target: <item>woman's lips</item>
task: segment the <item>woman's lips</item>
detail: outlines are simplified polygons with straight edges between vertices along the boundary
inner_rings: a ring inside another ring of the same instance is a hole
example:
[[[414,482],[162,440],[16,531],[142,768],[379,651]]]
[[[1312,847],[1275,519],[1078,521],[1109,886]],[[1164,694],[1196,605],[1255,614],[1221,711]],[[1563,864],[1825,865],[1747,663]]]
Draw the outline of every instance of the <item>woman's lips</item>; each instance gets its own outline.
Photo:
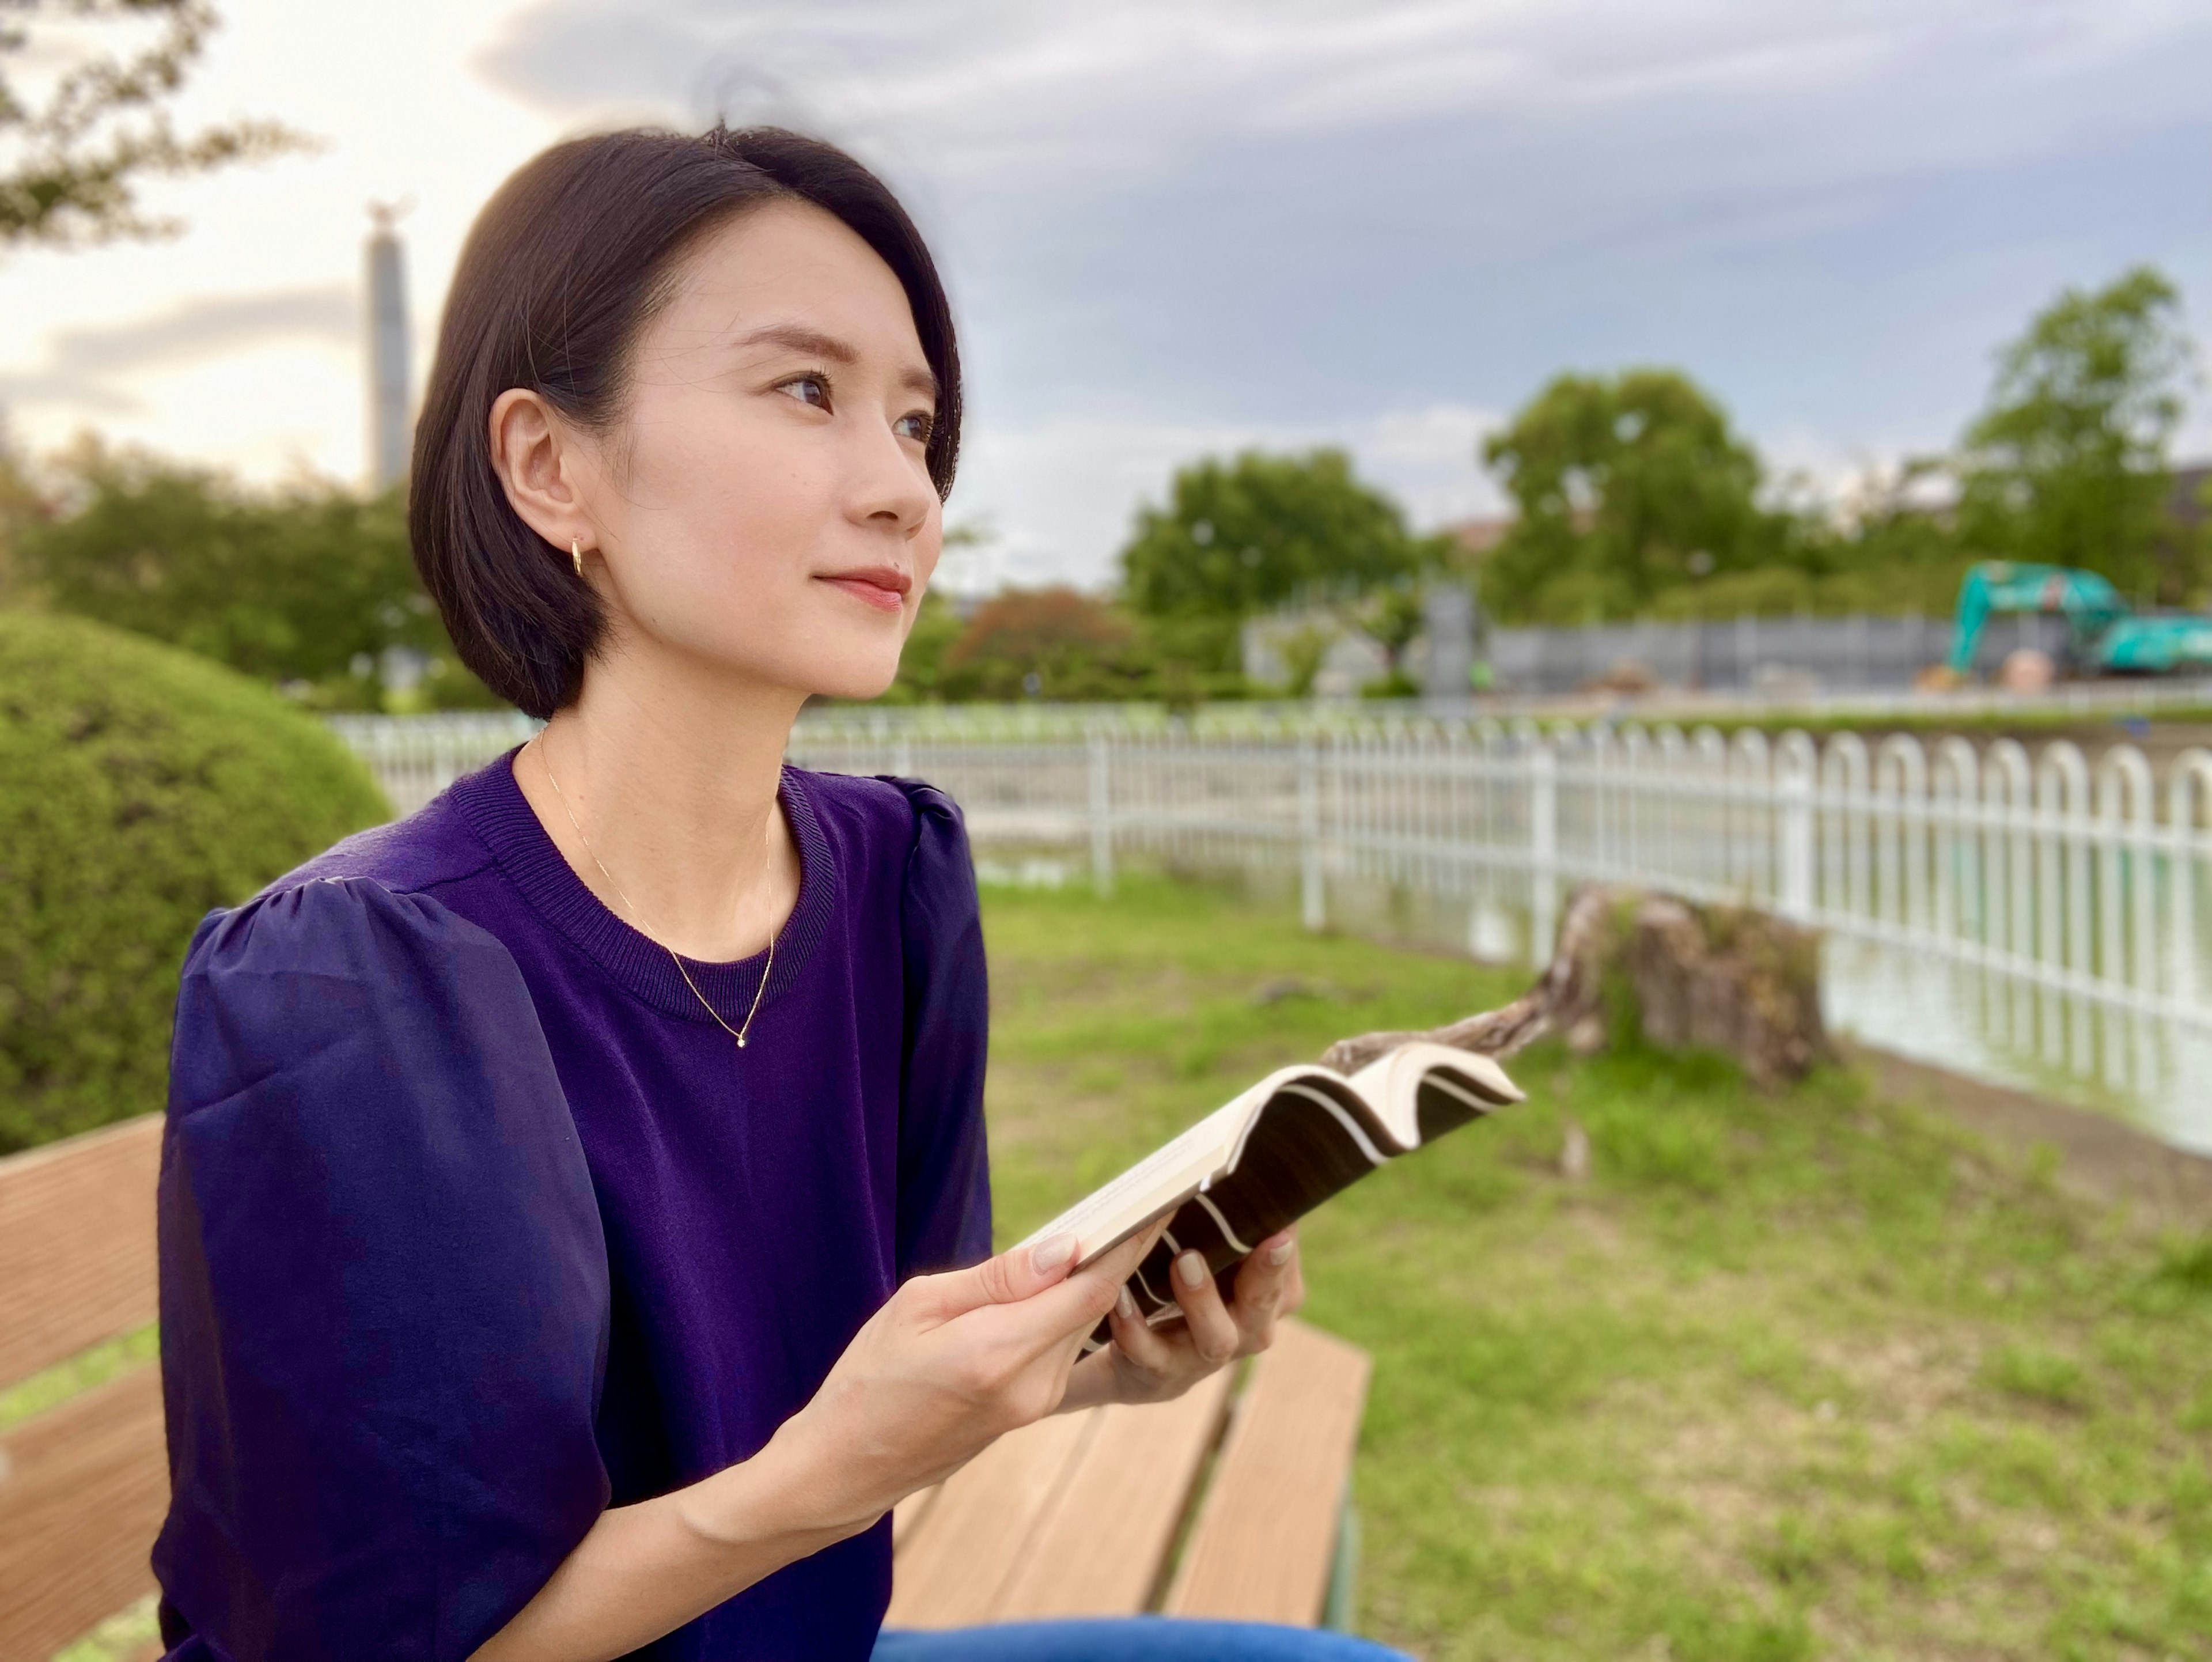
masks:
[[[888,572],[881,574],[848,574],[823,576],[820,580],[848,594],[873,608],[887,613],[897,613],[902,606],[907,581],[902,574]]]

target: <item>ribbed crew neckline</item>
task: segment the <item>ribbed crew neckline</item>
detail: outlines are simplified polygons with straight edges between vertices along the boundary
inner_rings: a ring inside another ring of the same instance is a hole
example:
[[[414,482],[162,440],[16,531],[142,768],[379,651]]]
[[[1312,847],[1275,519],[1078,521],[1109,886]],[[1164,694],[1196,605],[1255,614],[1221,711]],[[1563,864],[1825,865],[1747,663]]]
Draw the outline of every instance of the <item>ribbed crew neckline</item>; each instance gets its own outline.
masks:
[[[708,1025],[714,1021],[678,968],[671,950],[635,928],[603,904],[574,872],[545,831],[513,775],[518,747],[451,787],[452,800],[534,912],[625,989],[661,1014]],[[793,986],[825,930],[835,904],[836,874],[832,855],[799,771],[787,765],[781,771],[778,796],[798,844],[802,870],[798,903],[775,939],[772,978],[760,997],[765,1010]],[[719,963],[683,959],[693,983],[731,1027],[741,1027],[769,962],[766,951],[742,960]]]

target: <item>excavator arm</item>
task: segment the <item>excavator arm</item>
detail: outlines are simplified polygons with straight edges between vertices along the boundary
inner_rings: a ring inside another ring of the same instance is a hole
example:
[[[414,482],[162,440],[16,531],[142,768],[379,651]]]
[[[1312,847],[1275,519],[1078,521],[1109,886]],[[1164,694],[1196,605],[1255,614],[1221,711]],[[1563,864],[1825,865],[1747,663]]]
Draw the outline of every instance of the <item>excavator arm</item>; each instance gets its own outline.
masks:
[[[2090,642],[2130,613],[2130,607],[2109,581],[2094,572],[2067,568],[2006,562],[1981,562],[1970,568],[1960,589],[1954,616],[1954,639],[1947,666],[1962,678],[1971,670],[1979,639],[1989,618],[1996,613],[2061,614],[2066,618],[2075,648],[2084,655]]]

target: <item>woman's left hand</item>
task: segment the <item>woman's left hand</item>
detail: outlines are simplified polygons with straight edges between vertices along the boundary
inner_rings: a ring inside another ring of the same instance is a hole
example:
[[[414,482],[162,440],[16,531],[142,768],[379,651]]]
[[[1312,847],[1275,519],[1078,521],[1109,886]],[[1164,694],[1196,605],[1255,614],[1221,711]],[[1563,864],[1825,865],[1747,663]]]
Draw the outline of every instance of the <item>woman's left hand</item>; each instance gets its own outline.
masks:
[[[1070,1379],[1061,1411],[1113,1402],[1139,1403],[1169,1400],[1237,1358],[1265,1350],[1272,1342],[1276,1320],[1297,1310],[1305,1297],[1294,1227],[1262,1240],[1237,1269],[1233,1300],[1225,1302],[1199,1253],[1187,1251],[1176,1260],[1170,1279],[1183,1320],[1148,1327],[1126,1289],[1109,1319],[1114,1342],[1079,1364]]]

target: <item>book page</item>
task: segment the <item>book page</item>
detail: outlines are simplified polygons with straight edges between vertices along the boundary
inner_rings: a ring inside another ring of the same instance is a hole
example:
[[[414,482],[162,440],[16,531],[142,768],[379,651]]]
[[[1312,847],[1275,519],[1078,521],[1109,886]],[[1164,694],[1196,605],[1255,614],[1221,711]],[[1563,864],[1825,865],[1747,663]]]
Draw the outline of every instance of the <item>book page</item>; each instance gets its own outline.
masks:
[[[1386,1054],[1352,1075],[1349,1083],[1371,1104],[1401,1147],[1410,1149],[1473,1117],[1525,1099],[1494,1058],[1426,1041],[1414,1041]]]
[[[1074,1233],[1079,1242],[1080,1263],[1087,1263],[1188,1195],[1224,1161],[1249,1111],[1249,1092],[1211,1114],[1017,1244],[1021,1248],[1060,1233]]]

